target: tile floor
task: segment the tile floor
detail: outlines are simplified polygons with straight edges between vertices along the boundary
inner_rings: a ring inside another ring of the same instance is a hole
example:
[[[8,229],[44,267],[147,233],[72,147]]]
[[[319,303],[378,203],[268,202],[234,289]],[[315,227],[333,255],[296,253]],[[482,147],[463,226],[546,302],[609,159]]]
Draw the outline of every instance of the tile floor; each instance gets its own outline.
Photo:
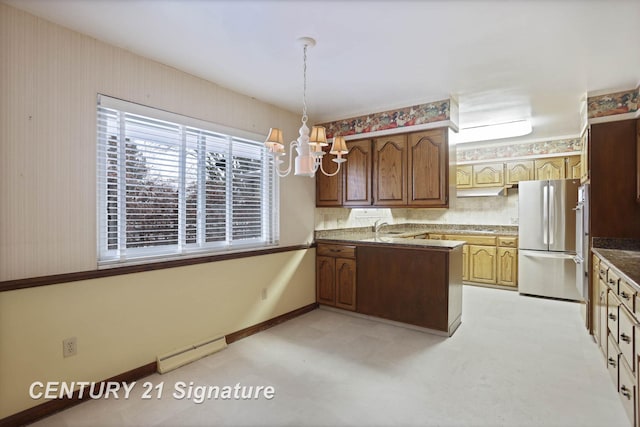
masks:
[[[445,338],[320,309],[230,345],[226,350],[164,375],[153,375],[138,382],[129,400],[92,400],[38,422],[35,426],[283,426],[559,426],[630,427],[629,422],[607,373],[602,355],[583,328],[578,304],[523,296],[513,292],[469,286],[464,287],[463,323],[453,337]],[[181,381],[199,386],[272,385],[276,396],[270,400],[206,400],[202,403],[172,397],[175,383]],[[140,398],[145,381],[164,385],[163,398],[146,400]]]

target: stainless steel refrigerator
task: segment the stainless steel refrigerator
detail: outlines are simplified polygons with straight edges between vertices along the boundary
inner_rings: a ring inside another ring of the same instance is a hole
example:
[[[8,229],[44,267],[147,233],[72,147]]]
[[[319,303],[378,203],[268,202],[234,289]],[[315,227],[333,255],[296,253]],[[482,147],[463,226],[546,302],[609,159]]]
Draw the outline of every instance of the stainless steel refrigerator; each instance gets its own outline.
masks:
[[[576,209],[579,180],[548,180],[543,181],[520,181],[519,186],[519,216],[518,287],[521,294],[537,295],[572,300],[583,300],[576,288],[576,272],[575,257]]]

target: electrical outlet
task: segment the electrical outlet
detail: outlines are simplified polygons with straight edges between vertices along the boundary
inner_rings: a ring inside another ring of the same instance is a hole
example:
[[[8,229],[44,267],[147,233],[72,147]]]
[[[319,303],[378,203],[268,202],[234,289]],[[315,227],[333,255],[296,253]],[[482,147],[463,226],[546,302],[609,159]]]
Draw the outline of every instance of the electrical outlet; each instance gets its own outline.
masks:
[[[73,356],[77,354],[77,339],[76,337],[73,337],[63,340],[63,357],[68,357]]]
[[[262,300],[266,300],[267,298],[267,288],[263,288],[261,294],[261,298]]]

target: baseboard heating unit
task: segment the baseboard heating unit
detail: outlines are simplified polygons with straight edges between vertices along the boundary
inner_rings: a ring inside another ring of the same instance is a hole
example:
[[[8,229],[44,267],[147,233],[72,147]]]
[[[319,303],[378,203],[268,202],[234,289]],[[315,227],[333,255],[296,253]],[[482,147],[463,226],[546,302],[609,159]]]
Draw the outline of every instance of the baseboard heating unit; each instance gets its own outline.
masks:
[[[226,337],[222,336],[217,338],[209,339],[203,341],[199,343],[175,350],[170,353],[163,355],[157,357],[157,371],[161,374],[165,373],[207,356],[222,350],[227,347]]]

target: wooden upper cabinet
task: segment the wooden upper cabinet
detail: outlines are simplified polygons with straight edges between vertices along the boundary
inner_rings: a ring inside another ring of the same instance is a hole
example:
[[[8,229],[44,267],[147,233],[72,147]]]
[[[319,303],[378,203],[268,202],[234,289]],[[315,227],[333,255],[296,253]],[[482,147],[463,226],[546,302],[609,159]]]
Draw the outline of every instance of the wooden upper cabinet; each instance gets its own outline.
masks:
[[[565,165],[565,158],[561,157],[555,157],[551,158],[539,159],[534,160],[535,180],[551,180],[564,179],[566,178]]]
[[[472,187],[472,165],[466,165],[464,166],[457,166],[456,173],[456,187],[461,189],[468,188]]]
[[[449,175],[447,133],[446,128],[441,128],[408,134],[408,205],[430,207],[448,207],[448,191]]]
[[[582,170],[581,157],[578,155],[574,156],[570,156],[565,159],[566,169],[566,179],[580,179],[582,175]]]
[[[342,169],[335,176],[327,176],[319,170],[316,174],[316,206],[321,207],[329,207],[342,206]],[[337,170],[338,164],[332,161],[335,156],[328,154],[329,149],[327,146],[325,150],[326,154],[322,157],[322,167],[327,173],[332,174]],[[343,162],[342,167],[346,166]]]
[[[390,135],[392,136],[378,138],[374,140],[373,164],[374,164],[373,177],[373,194],[374,204],[378,206],[401,206],[407,204],[407,139],[406,135]]]
[[[582,139],[582,146],[580,154],[581,174],[580,178],[583,183],[589,180],[589,145],[588,128],[585,134]],[[640,135],[639,140],[640,142]],[[639,183],[640,186],[640,180]]]
[[[372,204],[371,177],[372,158],[371,145],[371,140],[366,139],[347,142],[349,151],[346,162],[342,164],[343,186],[342,192],[343,196],[342,202],[343,206],[366,206]]]
[[[534,162],[531,160],[523,160],[519,161],[512,161],[506,162],[505,167],[505,184],[516,184],[521,181],[532,180],[534,179]]]
[[[636,184],[637,202],[640,203],[640,118],[636,122],[636,158],[637,156],[636,163],[636,175],[637,175],[636,179],[637,183]]]
[[[504,186],[504,163],[492,163],[490,164],[482,164],[474,165],[473,168],[472,183],[473,187],[487,187]]]

